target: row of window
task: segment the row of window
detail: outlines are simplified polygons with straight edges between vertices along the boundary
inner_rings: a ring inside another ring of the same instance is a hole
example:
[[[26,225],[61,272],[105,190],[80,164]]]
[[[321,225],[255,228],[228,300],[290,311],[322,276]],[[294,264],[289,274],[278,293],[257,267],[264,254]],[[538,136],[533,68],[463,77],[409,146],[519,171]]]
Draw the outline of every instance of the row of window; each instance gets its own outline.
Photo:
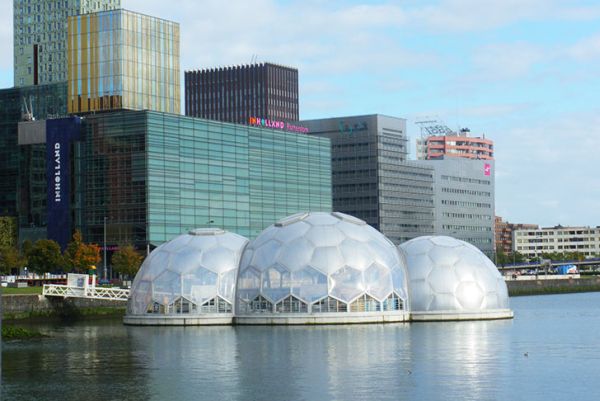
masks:
[[[360,296],[350,304],[343,302],[332,297],[327,297],[317,301],[309,305],[305,302],[291,295],[274,305],[272,302],[260,295],[249,301],[242,301],[241,311],[247,313],[302,313],[361,312],[399,311],[404,309],[404,302],[397,294],[393,293],[381,303],[366,293]]]

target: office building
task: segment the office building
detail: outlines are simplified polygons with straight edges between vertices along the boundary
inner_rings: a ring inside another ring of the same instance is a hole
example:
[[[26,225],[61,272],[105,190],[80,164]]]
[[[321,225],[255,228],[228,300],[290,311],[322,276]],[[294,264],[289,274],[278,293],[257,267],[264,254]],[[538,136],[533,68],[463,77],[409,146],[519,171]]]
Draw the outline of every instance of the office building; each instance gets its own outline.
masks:
[[[469,128],[462,128],[456,133],[442,123],[435,121],[422,121],[417,123],[421,128],[421,137],[416,139],[417,160],[430,160],[448,158],[460,158],[490,160],[494,160],[494,148],[493,141],[485,138],[485,134],[480,137],[471,137]]]
[[[265,125],[265,121],[280,124],[297,122],[299,118],[298,79],[298,70],[293,68],[278,65],[270,63],[260,63],[256,64],[198,70],[185,72],[185,114],[189,116],[242,124],[261,125],[256,123],[257,119]],[[250,118],[254,119],[254,123],[250,123]]]
[[[179,25],[173,22],[124,10],[114,10],[70,17],[68,23],[68,109],[69,113],[82,113],[123,109],[134,110],[151,110],[172,113],[180,113],[180,104]]]
[[[600,256],[600,227],[568,227],[556,226],[556,227],[529,229],[518,229],[513,231],[513,249],[524,255],[527,258],[532,258],[541,257],[543,253],[572,253],[577,252],[588,258]]]
[[[502,217],[498,216],[495,216],[495,233],[496,249],[499,253],[501,251],[507,254],[513,253],[513,231],[518,230],[537,230],[540,226],[533,224],[517,224],[503,221]]]
[[[67,57],[67,17],[94,12],[115,9],[121,7],[121,0],[13,0],[13,26],[14,72],[14,87],[49,84],[66,81],[68,68]]]
[[[329,138],[331,140],[333,209],[363,219],[370,225],[376,228],[397,244],[416,237],[434,233],[433,169],[407,160],[408,153],[407,146],[406,123],[404,119],[380,115],[356,116],[302,121],[310,130],[309,135]]]
[[[74,227],[80,228],[86,241],[102,244],[106,233],[109,250],[128,243],[142,249],[156,246],[196,227],[219,227],[252,239],[274,220],[301,211],[331,211],[331,193],[330,146],[328,140],[279,130],[216,122],[151,111],[123,111],[88,115],[84,119],[70,118],[20,124],[19,139],[23,146],[43,146],[46,170],[46,213],[38,224],[48,229],[48,236],[65,246]]]
[[[467,242],[477,247],[489,257],[493,258],[495,251],[494,221],[495,201],[494,161],[459,158],[446,158],[439,160],[428,160],[418,161],[422,166],[432,168],[434,172],[434,202],[435,216],[434,231],[436,235],[447,235]]]

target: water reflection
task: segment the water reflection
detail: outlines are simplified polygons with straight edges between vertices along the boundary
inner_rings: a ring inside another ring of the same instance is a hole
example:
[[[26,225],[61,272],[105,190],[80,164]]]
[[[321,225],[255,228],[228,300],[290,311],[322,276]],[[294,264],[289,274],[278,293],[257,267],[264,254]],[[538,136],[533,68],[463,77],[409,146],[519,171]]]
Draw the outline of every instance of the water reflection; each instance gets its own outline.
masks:
[[[598,400],[597,373],[600,369],[600,349],[597,338],[600,327],[600,293],[557,296],[516,298],[510,301],[516,316],[513,321],[456,322],[342,326],[274,327],[124,327],[120,321],[83,323],[64,326],[38,325],[34,328],[50,333],[50,337],[41,340],[9,342],[3,345],[2,394],[3,400],[256,400],[505,400]]]
[[[510,330],[513,321],[507,320],[499,321],[424,323],[413,324],[411,328],[411,353],[415,359],[420,361],[419,367],[413,372],[419,385],[415,387],[414,395],[421,399],[433,399],[444,393],[451,398],[479,400],[488,399],[498,386],[497,379],[507,373],[506,355],[502,353],[509,345],[510,337],[502,334]],[[426,367],[425,372],[418,368]]]

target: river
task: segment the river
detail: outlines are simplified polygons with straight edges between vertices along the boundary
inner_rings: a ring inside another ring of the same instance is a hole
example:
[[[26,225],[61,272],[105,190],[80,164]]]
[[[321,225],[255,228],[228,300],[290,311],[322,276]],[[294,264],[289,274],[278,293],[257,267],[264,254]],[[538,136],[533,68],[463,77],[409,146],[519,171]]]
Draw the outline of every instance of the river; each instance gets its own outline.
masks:
[[[285,327],[127,327],[115,320],[86,322],[71,324],[35,324],[35,328],[47,334],[43,339],[5,342],[2,348],[2,400],[289,400],[556,400],[600,400],[600,292],[510,298],[516,319],[499,321],[337,326]]]

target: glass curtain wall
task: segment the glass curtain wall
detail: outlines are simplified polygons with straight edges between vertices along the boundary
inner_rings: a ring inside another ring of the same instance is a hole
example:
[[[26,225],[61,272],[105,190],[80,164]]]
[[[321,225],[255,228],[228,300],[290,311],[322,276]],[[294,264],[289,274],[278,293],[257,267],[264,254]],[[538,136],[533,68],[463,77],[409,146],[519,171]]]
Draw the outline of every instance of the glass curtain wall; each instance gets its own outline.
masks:
[[[69,18],[68,28],[69,36],[68,44],[69,78],[69,112],[74,113],[122,109],[140,110],[144,109],[174,113],[180,113],[179,56],[179,25],[176,23],[123,10],[114,10]]]

